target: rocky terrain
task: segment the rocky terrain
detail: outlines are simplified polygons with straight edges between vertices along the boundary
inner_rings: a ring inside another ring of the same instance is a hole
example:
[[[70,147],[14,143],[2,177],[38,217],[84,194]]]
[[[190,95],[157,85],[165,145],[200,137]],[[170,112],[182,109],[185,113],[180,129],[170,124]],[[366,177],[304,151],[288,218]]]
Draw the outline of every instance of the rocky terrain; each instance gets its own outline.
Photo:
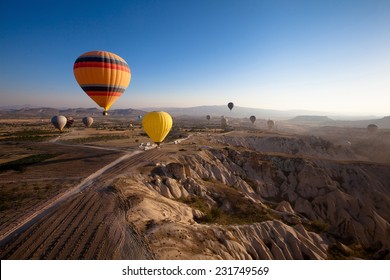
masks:
[[[58,136],[50,124],[37,120],[5,120],[1,125],[3,153],[0,158],[2,170],[0,181],[2,188],[0,258],[5,259],[390,259],[390,132],[384,129],[370,135],[365,128],[310,127],[279,124],[272,130],[251,126],[239,126],[235,120],[231,132],[202,125],[196,126],[196,120],[186,118],[184,130],[178,123],[159,150],[143,144],[149,141],[140,128],[115,130],[115,126],[127,124],[118,118],[95,129],[85,129],[77,126]],[[127,159],[111,165],[125,154]],[[72,193],[64,197],[68,190]]]
[[[124,202],[128,222],[147,238],[151,248],[158,259],[368,259],[390,259],[390,165],[364,161],[349,148],[340,147],[318,137],[262,136],[257,135],[245,136],[232,134],[223,136],[194,137],[192,144],[183,145],[179,151],[154,163],[142,167],[135,173],[116,181],[114,185],[118,198]]]

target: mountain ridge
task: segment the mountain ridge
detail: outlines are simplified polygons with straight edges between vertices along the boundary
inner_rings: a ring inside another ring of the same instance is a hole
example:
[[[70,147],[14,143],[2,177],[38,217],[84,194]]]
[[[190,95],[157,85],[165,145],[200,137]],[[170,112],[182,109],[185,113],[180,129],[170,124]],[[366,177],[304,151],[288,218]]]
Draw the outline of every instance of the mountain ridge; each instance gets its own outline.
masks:
[[[381,128],[390,129],[390,116],[381,117],[371,116],[339,116],[324,112],[299,110],[277,110],[243,107],[237,106],[230,110],[225,105],[211,105],[209,106],[183,107],[175,107],[149,108],[135,109],[131,108],[123,109],[113,109],[109,111],[109,115],[115,117],[128,117],[135,118],[140,115],[144,115],[149,111],[166,111],[174,117],[204,117],[209,114],[212,118],[218,118],[222,116],[229,118],[248,118],[253,115],[260,119],[272,119],[278,121],[285,121],[297,124],[306,124],[310,123],[320,125],[358,127],[364,127],[372,123],[376,124]],[[51,117],[54,115],[61,115],[77,117],[92,116],[101,116],[102,110],[95,107],[85,108],[81,107],[75,108],[66,108],[38,107],[26,105],[26,107],[20,106],[6,106],[0,107],[0,117],[38,117],[42,118],[47,117]]]
[[[308,115],[327,116],[337,120],[356,120],[377,119],[383,116],[369,115],[356,115],[340,114],[323,111],[294,109],[292,110],[281,110],[235,106],[231,111],[226,105],[200,105],[202,106],[182,107],[152,107],[130,108],[111,109],[109,112],[116,112],[128,110],[143,111],[143,112],[154,111],[165,111],[169,113],[173,116],[181,116],[185,115],[190,116],[201,116],[210,115],[219,117],[223,115],[228,117],[239,118],[249,117],[249,116],[254,115],[259,118],[269,119],[267,118],[287,120],[301,115]],[[61,107],[39,106],[31,105],[25,104],[27,105],[4,106],[0,106],[0,112],[5,111],[10,112],[17,110],[33,110],[47,108],[63,111],[75,109],[95,110],[99,112],[102,110],[95,107],[91,107],[87,108],[83,107],[78,107],[74,108],[68,107]]]

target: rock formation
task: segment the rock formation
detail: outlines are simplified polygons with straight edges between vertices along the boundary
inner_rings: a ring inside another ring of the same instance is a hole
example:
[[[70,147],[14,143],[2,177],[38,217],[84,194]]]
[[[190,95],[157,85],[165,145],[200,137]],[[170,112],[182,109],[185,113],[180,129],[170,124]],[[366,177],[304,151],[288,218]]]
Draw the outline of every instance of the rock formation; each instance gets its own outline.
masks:
[[[146,235],[157,257],[161,259],[299,259],[366,258],[390,259],[390,169],[388,165],[356,161],[343,161],[352,151],[339,150],[327,141],[314,137],[276,139],[260,137],[236,138],[229,136],[214,139],[233,146],[222,148],[200,149],[192,153],[177,154],[168,164],[151,167],[149,174],[131,176],[116,183],[115,187],[141,197],[141,202],[129,209],[128,220]]]

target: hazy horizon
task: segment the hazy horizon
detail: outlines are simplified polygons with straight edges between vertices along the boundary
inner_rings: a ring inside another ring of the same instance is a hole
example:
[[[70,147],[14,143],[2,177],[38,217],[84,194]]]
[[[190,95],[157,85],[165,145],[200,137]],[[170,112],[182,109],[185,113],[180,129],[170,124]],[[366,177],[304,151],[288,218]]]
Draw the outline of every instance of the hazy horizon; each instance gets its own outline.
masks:
[[[153,107],[131,107],[113,108],[109,110],[124,110],[128,109],[145,111],[169,109],[174,110],[181,110],[212,107],[217,107],[222,109],[226,106],[226,115],[236,115],[236,111],[239,110],[241,115],[243,110],[247,111],[254,110],[252,111],[259,110],[269,111],[276,115],[297,116],[319,116],[338,117],[342,119],[360,119],[381,118],[385,117],[390,116],[390,114],[376,114],[360,113],[350,114],[326,111],[322,111],[299,109],[294,109],[282,110],[262,108],[252,107],[235,106],[233,111],[229,111],[226,105],[218,104],[220,105],[215,104],[213,105],[205,105],[182,107],[169,106]],[[13,109],[32,108],[30,109],[39,108],[50,108],[62,110],[75,109],[92,109],[103,110],[97,106],[39,106],[31,104],[22,104],[18,105],[0,106],[0,110],[5,109]],[[217,111],[214,115],[218,115],[221,111]],[[212,111],[206,114],[209,114],[213,115]],[[255,112],[251,112],[251,114],[255,114]]]
[[[116,53],[127,61],[132,73],[131,83],[125,92],[111,108],[187,107],[221,105],[234,102],[236,106],[276,110],[309,110],[344,115],[365,115],[384,116],[389,115],[390,95],[390,2],[385,0],[301,1],[232,1],[115,1],[115,6],[104,1],[70,1],[55,3],[40,1],[2,1],[0,49],[3,55],[3,61],[0,70],[0,106],[29,105],[54,107],[98,107],[81,89],[73,76],[73,63],[81,53],[93,50],[106,50]]]

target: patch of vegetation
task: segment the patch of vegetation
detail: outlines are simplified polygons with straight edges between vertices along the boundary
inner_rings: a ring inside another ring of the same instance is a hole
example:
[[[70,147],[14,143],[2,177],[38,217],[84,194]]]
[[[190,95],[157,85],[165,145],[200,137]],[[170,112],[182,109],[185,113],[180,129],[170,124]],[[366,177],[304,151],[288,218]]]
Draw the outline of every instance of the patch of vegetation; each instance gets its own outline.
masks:
[[[328,247],[328,251],[327,251],[329,260],[330,259],[336,260],[357,259],[374,259],[375,257],[375,252],[377,252],[379,248],[375,248],[367,249],[363,248],[360,244],[355,243],[348,246],[347,249],[343,248],[340,243],[334,243]]]
[[[0,164],[0,172],[6,171],[8,170],[23,171],[29,166],[46,160],[55,157],[59,155],[60,154],[35,154],[37,155],[33,155],[25,157],[24,158]]]
[[[180,199],[178,200],[190,206],[203,212],[205,216],[195,220],[200,223],[214,223],[226,225],[239,224],[237,225],[250,224],[276,219],[280,220],[281,218],[275,214],[271,213],[269,209],[263,207],[246,198],[245,196],[233,189],[229,188],[229,190],[222,194],[221,192],[218,196],[213,199],[217,202],[216,206],[209,207],[209,206],[204,198],[196,196],[189,197],[184,199]],[[229,209],[223,209],[222,204],[227,202],[230,206]]]
[[[263,208],[250,201],[241,202],[232,204],[232,208],[228,211],[223,211],[218,208],[219,212],[211,208],[210,215],[212,219],[211,221],[206,220],[205,222],[213,222],[226,225],[235,224],[243,225],[244,224],[250,224],[257,223],[269,220],[280,219],[280,217],[277,217],[270,212],[268,208]]]
[[[15,211],[23,208],[29,205],[34,204],[39,204],[40,201],[45,201],[49,198],[57,194],[60,189],[61,189],[62,185],[60,184],[54,186],[50,184],[45,185],[31,184],[24,183],[14,186],[19,183],[17,183],[1,184],[0,187],[0,211]]]
[[[170,142],[178,139],[184,138],[188,136],[188,133],[182,132],[184,131],[179,131],[171,130],[164,141],[166,142]]]
[[[47,140],[57,135],[57,134],[52,131],[48,130],[30,129],[26,129],[24,130],[11,133],[4,135],[7,137],[0,139],[1,142],[15,141],[15,142],[19,141],[26,142],[24,141],[33,142],[38,142]]]
[[[315,221],[311,221],[310,224],[304,224],[306,230],[311,231],[318,233],[322,233],[328,230],[329,226],[326,222],[318,220],[313,220]]]
[[[72,143],[76,143],[80,144],[92,142],[107,141],[113,140],[126,139],[130,138],[129,136],[125,135],[100,135],[102,136],[97,136],[82,138],[70,139],[63,141],[65,142]]]
[[[205,216],[197,220],[197,222],[204,223],[221,223],[220,221],[223,216],[224,213],[217,207],[213,207],[208,211],[207,211]]]
[[[190,206],[192,206],[191,207],[199,210],[206,214],[206,212],[210,211],[209,207],[205,199],[201,197],[197,196],[190,196],[186,198],[181,198],[177,200]]]
[[[53,136],[46,136],[37,135],[33,136],[26,136],[8,137],[0,139],[1,142],[40,142],[45,141],[51,138],[53,138]]]
[[[13,136],[17,137],[28,136],[45,135],[49,135],[53,134],[53,131],[47,130],[32,129],[26,130],[26,129],[24,130],[15,132],[6,136]]]

